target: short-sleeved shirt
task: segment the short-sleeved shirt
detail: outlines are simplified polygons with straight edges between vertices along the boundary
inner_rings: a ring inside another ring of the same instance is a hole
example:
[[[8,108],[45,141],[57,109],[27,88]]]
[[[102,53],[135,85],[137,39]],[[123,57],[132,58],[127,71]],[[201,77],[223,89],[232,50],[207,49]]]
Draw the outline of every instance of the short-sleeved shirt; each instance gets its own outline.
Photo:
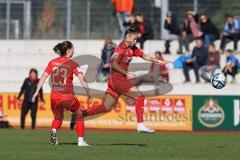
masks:
[[[231,56],[227,57],[226,62],[227,64],[232,63],[234,63],[234,65],[237,65],[235,66],[240,67],[240,65],[239,60],[233,55],[229,55]]]
[[[123,69],[126,71],[128,70],[128,67],[134,56],[138,57],[142,57],[144,53],[143,52],[142,50],[135,46],[131,47],[131,48],[126,46],[125,42],[121,42],[117,48],[115,49],[114,53],[111,58],[111,62],[114,61],[116,61],[121,67]],[[112,69],[111,73],[118,73],[118,71],[117,71],[113,69]]]
[[[48,65],[45,70],[46,73],[51,74],[51,79],[50,77],[51,83],[52,92],[56,92],[66,94],[74,94],[73,89],[73,83],[72,85],[73,78],[73,74],[77,75],[81,73],[82,73],[80,69],[78,64],[72,60],[67,57],[61,57],[51,60],[48,64]]]

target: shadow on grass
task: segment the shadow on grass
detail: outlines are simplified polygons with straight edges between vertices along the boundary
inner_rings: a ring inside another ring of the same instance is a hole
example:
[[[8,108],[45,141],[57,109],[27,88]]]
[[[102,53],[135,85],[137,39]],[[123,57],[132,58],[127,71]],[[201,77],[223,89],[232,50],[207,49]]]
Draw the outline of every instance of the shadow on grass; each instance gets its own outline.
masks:
[[[89,145],[96,146],[134,146],[145,147],[148,145],[144,144],[140,144],[128,143],[113,143],[109,144],[91,144]],[[77,143],[59,143],[59,145],[77,145]]]

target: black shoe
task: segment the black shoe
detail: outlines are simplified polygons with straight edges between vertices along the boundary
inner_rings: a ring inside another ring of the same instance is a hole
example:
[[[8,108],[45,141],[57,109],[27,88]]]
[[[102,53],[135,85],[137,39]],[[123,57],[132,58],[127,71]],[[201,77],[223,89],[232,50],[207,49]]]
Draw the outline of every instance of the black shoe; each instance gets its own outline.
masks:
[[[70,125],[70,129],[73,130],[74,130],[75,122],[71,122]]]
[[[56,132],[52,131],[51,130],[50,137],[50,144],[54,145],[58,145],[57,137]]]
[[[199,84],[200,82],[200,80],[198,80],[194,83]]]
[[[190,83],[190,80],[186,80],[182,83],[185,84]]]

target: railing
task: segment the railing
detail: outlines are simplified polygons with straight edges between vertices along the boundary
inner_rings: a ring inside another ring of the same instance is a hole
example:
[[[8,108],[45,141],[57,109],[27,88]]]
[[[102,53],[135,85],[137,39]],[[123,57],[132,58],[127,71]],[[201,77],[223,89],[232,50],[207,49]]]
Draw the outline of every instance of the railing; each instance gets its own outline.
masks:
[[[66,39],[64,38],[73,39],[103,39],[107,37],[115,39],[119,38],[120,32],[116,17],[113,13],[113,7],[110,0],[34,0],[0,0],[0,39]],[[202,1],[198,0],[169,0],[169,10],[173,11],[177,17],[179,25],[183,20],[185,11],[196,9],[200,12],[207,12],[219,28],[221,30],[224,24],[224,15],[227,13],[231,13],[237,16],[240,16],[240,3],[236,0],[231,0],[231,4],[229,0],[206,0]],[[150,20],[154,31],[154,39],[160,39],[161,31],[161,17],[165,18],[165,15],[161,15],[162,0],[134,0],[135,13],[139,11],[143,13],[146,19]]]

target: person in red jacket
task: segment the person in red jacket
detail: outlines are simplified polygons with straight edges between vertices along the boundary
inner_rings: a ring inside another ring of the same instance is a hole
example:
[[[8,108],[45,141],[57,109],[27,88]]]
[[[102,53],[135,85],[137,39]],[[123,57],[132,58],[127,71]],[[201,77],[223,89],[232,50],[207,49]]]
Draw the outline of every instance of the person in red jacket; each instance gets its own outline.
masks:
[[[115,6],[115,10],[117,17],[121,33],[120,38],[122,40],[124,39],[124,35],[126,30],[126,27],[123,25],[126,20],[127,17],[132,14],[134,4],[134,0],[112,0],[112,4]]]

